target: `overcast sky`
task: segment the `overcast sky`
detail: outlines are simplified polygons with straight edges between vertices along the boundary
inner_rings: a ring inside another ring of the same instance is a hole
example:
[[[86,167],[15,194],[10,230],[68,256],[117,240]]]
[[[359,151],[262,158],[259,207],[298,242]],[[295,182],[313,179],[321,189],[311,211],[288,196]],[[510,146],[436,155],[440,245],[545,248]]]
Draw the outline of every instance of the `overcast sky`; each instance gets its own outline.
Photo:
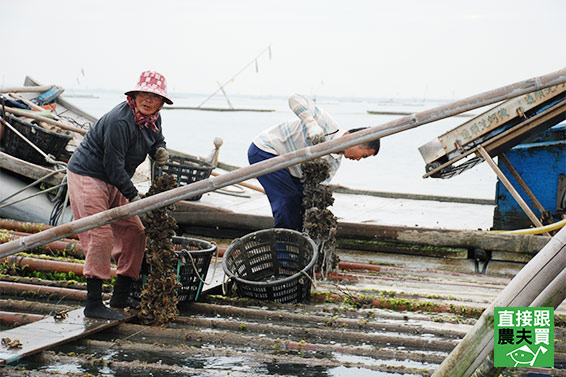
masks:
[[[388,1],[372,0],[286,0],[282,1],[256,0],[149,1],[145,0],[84,1],[74,0],[26,1],[0,0],[3,36],[0,86],[21,86],[26,73],[45,84],[59,84],[67,89],[85,88],[131,89],[142,70],[157,69],[167,77],[170,92],[211,93],[218,88],[217,82],[224,83],[270,45],[272,57],[265,53],[258,57],[258,73],[253,63],[225,88],[229,94],[285,95],[295,92],[321,96],[461,98],[535,76],[553,72],[566,66],[566,1],[560,0],[392,0]]]

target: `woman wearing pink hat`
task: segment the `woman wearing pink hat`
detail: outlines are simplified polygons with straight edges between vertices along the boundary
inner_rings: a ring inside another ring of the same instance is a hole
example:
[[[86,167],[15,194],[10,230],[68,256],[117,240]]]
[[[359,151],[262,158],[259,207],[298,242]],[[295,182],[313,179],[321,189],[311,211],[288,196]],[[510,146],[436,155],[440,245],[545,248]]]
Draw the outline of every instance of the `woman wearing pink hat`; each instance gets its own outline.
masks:
[[[69,161],[67,175],[69,195],[74,217],[78,219],[138,200],[140,196],[131,179],[136,169],[146,158],[148,154],[158,164],[165,164],[168,158],[165,141],[162,132],[160,111],[164,103],[173,104],[167,93],[166,79],[160,74],[154,71],[145,71],[141,75],[135,88],[125,93],[126,100],[101,117],[89,131]],[[105,306],[102,301],[102,281],[111,278],[111,256],[117,264],[117,276],[109,306],[116,308],[136,307],[140,304],[130,297],[133,280],[137,281],[145,247],[145,239],[144,228],[138,215],[114,223],[105,225],[79,234],[81,245],[85,252],[84,276],[87,280],[87,299],[84,313],[86,317],[120,320],[124,318],[122,314]]]

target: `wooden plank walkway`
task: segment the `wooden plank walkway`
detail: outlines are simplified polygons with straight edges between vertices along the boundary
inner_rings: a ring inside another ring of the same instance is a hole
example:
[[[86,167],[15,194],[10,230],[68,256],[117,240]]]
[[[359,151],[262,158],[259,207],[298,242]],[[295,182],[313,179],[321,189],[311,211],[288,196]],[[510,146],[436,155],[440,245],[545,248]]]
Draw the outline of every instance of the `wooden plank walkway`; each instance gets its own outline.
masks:
[[[13,341],[18,339],[23,347],[9,349],[4,346],[0,346],[0,365],[5,364],[12,363],[22,358],[63,343],[78,339],[117,325],[122,321],[114,321],[90,318],[85,318],[83,312],[84,308],[79,308],[66,313],[66,318],[62,319],[57,319],[53,316],[22,326],[0,332],[0,339],[9,338]],[[127,313],[123,312],[126,317],[125,321],[133,319],[136,314],[132,312]]]
[[[121,311],[127,317],[122,321],[114,321],[90,318],[86,318],[83,313],[84,307],[67,312],[65,319],[57,319],[52,316],[35,322],[0,332],[0,339],[8,338],[12,341],[17,340],[21,343],[23,347],[8,349],[5,345],[0,345],[0,365],[12,363],[22,358],[64,343],[85,337],[92,334],[131,320],[136,317],[136,313],[131,311],[127,312]],[[225,276],[220,258],[217,262],[213,259],[208,270],[206,282],[202,289],[202,295],[221,286]]]

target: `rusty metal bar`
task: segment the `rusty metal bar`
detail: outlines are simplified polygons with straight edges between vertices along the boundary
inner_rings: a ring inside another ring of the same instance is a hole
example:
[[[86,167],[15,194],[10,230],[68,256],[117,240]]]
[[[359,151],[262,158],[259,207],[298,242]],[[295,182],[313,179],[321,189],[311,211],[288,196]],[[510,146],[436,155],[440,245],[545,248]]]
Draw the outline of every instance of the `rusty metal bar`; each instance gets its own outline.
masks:
[[[87,217],[14,241],[0,245],[0,258],[61,238],[107,224],[165,206],[172,204],[178,201],[286,168],[290,166],[335,152],[340,152],[347,148],[397,133],[481,107],[540,89],[561,83],[566,82],[566,67],[558,71],[512,84],[418,113],[381,125],[376,126],[329,141],[289,153],[230,172],[217,177],[213,177],[168,191]]]

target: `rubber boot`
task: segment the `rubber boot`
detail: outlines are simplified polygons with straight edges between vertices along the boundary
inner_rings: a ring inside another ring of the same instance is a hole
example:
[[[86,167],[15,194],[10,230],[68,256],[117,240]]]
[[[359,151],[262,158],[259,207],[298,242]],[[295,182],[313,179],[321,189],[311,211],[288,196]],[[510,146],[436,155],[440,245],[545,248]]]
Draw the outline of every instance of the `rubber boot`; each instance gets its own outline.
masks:
[[[97,318],[109,320],[123,320],[126,318],[121,314],[105,306],[102,301],[102,280],[95,278],[87,278],[87,298],[86,305],[84,312],[85,317],[93,318]]]
[[[132,289],[133,279],[122,275],[117,275],[116,281],[113,290],[113,294],[110,300],[110,306],[114,308],[122,308],[129,307],[133,309],[140,309],[140,302],[132,297],[131,296]]]

